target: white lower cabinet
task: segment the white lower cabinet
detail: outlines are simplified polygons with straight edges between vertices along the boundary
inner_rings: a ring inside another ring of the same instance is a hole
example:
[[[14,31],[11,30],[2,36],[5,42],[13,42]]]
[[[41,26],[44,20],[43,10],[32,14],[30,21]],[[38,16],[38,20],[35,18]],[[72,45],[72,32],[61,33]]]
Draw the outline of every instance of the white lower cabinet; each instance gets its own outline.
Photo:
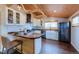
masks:
[[[36,39],[35,40],[35,54],[39,54],[41,52],[42,46],[42,41],[41,37]]]
[[[52,31],[49,30],[47,31],[46,32],[46,37],[47,39],[58,40],[58,32],[56,31],[50,30]]]

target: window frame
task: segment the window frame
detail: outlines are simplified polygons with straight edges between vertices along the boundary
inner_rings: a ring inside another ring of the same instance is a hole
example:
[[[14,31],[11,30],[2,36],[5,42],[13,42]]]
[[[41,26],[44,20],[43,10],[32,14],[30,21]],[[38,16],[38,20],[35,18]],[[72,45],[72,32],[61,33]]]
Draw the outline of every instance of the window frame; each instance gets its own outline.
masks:
[[[56,27],[51,27],[51,24],[50,27],[46,28],[46,27],[45,25],[45,29],[51,29],[49,30],[54,29],[58,29],[58,21],[49,21],[44,23],[50,23],[57,22],[57,23]]]
[[[71,21],[72,27],[74,27],[79,26],[79,22],[77,23],[76,21],[74,24],[74,21],[76,17],[79,17],[79,15],[77,15],[73,17]],[[79,21],[79,20],[78,19],[78,21]]]

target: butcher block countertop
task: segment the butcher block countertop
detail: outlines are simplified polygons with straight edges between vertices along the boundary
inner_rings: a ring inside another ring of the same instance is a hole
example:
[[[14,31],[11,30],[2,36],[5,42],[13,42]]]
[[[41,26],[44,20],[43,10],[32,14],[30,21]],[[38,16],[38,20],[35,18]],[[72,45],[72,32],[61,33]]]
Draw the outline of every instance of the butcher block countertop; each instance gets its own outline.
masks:
[[[25,33],[25,34],[22,32],[17,32],[19,33],[15,35],[13,31],[13,33],[11,33],[11,35],[19,37],[31,39],[35,39],[41,37],[43,35],[45,35],[40,32],[31,31],[33,32]],[[16,32],[15,31],[15,33],[16,33]]]
[[[44,34],[38,33],[34,33],[33,32],[29,33],[24,35],[25,34],[18,34],[19,37],[27,38],[31,39],[35,39],[40,37]]]

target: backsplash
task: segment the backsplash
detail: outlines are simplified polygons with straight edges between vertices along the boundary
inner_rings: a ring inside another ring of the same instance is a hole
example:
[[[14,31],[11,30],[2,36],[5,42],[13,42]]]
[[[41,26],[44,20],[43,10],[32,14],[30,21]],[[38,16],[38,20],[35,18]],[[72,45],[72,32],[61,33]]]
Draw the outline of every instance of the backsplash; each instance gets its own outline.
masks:
[[[28,29],[31,30],[32,29],[32,25],[31,24],[28,24],[24,25],[7,25],[5,26],[8,33],[9,32],[16,32],[20,30]]]
[[[24,26],[22,25],[10,25],[6,26],[6,28],[7,32],[16,32],[20,30],[23,30],[24,28]]]

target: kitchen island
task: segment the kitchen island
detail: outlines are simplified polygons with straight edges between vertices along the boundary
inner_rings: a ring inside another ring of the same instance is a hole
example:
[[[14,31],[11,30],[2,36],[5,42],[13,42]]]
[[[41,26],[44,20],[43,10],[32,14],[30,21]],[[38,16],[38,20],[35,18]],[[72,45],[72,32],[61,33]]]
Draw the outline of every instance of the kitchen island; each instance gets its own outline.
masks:
[[[31,32],[26,34],[20,33],[16,36],[23,38],[24,38],[23,43],[23,53],[26,54],[39,54],[41,52],[42,46],[42,37],[43,33],[42,35],[40,31],[40,33]]]

